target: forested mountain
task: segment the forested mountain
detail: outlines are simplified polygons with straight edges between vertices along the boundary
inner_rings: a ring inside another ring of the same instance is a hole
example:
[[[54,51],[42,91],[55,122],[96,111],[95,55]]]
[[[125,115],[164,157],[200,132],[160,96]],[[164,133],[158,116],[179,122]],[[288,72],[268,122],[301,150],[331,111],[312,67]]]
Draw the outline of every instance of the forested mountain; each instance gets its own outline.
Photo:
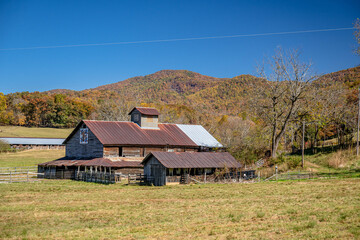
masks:
[[[128,108],[135,105],[151,105],[168,110],[179,110],[179,116],[186,111],[189,118],[185,122],[195,122],[203,116],[213,115],[220,118],[224,115],[237,116],[246,112],[249,116],[249,106],[248,101],[254,98],[253,92],[254,88],[262,86],[265,80],[249,75],[240,75],[233,78],[216,78],[185,70],[163,70],[149,75],[130,78],[119,82],[81,91],[62,89],[57,89],[44,92],[26,92],[9,94],[2,97],[3,104],[1,118],[1,124],[57,127],[73,127],[80,118],[103,118],[96,113],[102,107],[109,105]],[[321,88],[325,88],[336,83],[351,89],[360,84],[360,67],[356,67],[324,75],[313,83]],[[79,110],[80,105],[86,109]],[[43,116],[48,119],[40,120]],[[53,111],[48,115],[46,111]],[[64,114],[68,116],[57,116]]]
[[[223,143],[228,146],[233,146],[241,140],[241,144],[251,144],[263,137],[266,130],[263,125],[264,119],[255,113],[255,107],[260,101],[262,89],[265,91],[272,83],[260,78],[249,75],[241,75],[231,78],[216,78],[185,70],[163,70],[149,75],[130,78],[119,82],[81,91],[59,89],[43,92],[20,92],[4,95],[0,93],[0,125],[15,125],[53,127],[74,127],[80,119],[117,120],[128,120],[128,111],[134,106],[153,106],[159,108],[162,114],[160,121],[167,122],[202,124]],[[309,118],[319,120],[316,136],[323,137],[329,137],[340,132],[349,132],[354,126],[353,116],[356,112],[357,91],[360,81],[360,67],[356,67],[324,75],[312,82],[312,90],[308,91],[308,95],[312,95],[308,105],[313,109],[304,109]],[[266,148],[261,144],[255,144],[260,148]],[[291,125],[296,130],[297,126]]]

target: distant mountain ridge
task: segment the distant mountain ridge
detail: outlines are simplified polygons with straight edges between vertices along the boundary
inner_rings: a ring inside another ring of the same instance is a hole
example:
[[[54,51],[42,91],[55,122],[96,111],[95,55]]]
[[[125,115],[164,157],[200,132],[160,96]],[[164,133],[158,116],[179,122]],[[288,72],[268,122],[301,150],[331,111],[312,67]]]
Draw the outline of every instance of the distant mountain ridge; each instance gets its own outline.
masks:
[[[1,113],[1,122],[6,125],[14,125],[68,127],[74,126],[81,119],[114,120],[128,120],[127,112],[134,106],[150,106],[158,108],[163,114],[161,121],[166,122],[212,124],[218,122],[224,115],[245,119],[249,116],[254,116],[253,102],[257,102],[257,89],[268,82],[264,79],[249,75],[241,75],[230,78],[217,78],[185,70],[163,70],[148,75],[134,77],[118,82],[80,91],[64,89],[56,89],[44,92],[20,92],[8,94],[3,97],[7,105],[6,110]],[[320,76],[313,84],[320,91],[329,87],[339,89],[349,101],[353,102],[357,100],[357,88],[360,84],[360,66]]]
[[[247,74],[241,75],[230,78],[217,78],[186,70],[162,70],[151,74],[143,76],[138,76],[114,83],[100,86],[95,88],[78,91],[63,89],[57,89],[45,92],[49,94],[64,94],[71,96],[94,100],[99,99],[124,99],[128,101],[135,101],[150,104],[163,104],[182,105],[196,109],[206,109],[214,111],[218,114],[237,114],[243,110],[241,109],[252,96],[252,89],[262,83],[266,80]],[[330,85],[335,82],[349,86],[360,83],[360,66],[322,75],[315,83],[320,84],[323,86]]]

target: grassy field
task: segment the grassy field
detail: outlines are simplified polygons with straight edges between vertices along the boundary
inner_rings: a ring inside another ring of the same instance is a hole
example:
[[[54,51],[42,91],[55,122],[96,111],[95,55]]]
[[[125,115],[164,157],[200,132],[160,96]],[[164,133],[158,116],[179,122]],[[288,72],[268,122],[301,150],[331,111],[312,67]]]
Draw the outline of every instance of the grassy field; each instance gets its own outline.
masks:
[[[360,238],[360,179],[333,179],[332,180],[269,182],[249,184],[234,184],[180,185],[161,187],[114,185],[105,185],[72,181],[50,180],[38,183],[0,184],[0,196],[2,200],[0,207],[0,239],[149,239],[318,239],[353,239]]]
[[[60,158],[65,156],[65,150],[25,150],[20,152],[12,153],[0,153],[0,167],[10,167],[31,166],[36,165],[39,163],[50,161]]]
[[[73,129],[68,129],[46,128],[33,128],[17,126],[0,126],[0,137],[38,137],[47,138],[65,138],[70,134]]]

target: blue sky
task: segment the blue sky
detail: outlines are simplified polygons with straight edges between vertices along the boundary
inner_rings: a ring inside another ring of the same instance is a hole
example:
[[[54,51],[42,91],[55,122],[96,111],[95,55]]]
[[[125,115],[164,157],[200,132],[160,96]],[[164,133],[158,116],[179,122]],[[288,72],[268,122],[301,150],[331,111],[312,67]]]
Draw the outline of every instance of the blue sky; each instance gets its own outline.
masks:
[[[299,1],[215,1],[207,0],[177,1],[173,0],[159,1],[119,1],[92,1],[60,0],[44,1],[0,0],[0,49],[17,48],[28,48],[42,46],[56,46],[97,43],[138,41],[246,34],[352,27],[356,18],[360,16],[360,1],[309,1],[305,0]],[[327,73],[357,66],[360,62],[360,57],[353,55],[355,44],[352,30],[339,31],[250,37],[164,42],[101,46],[37,49],[0,51],[0,92],[7,93],[21,91],[42,91],[60,88],[80,90],[120,81],[135,76],[150,74],[163,69],[185,69],[216,77],[232,77],[242,74],[255,74],[256,65],[266,56],[272,55],[276,47],[281,46],[285,49],[294,48],[301,49],[303,60],[314,62],[314,69],[319,73]]]

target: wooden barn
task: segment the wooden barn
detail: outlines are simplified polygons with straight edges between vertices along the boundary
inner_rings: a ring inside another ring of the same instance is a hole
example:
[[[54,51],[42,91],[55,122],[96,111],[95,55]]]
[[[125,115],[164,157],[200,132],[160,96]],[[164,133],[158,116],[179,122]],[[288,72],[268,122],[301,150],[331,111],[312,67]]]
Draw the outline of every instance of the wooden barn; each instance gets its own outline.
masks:
[[[151,153],[158,152],[188,152],[211,151],[223,151],[223,146],[209,133],[201,125],[191,125],[160,123],[158,121],[159,112],[153,108],[149,108],[135,107],[129,114],[131,118],[130,122],[82,120],[67,138],[65,139],[64,144],[66,148],[66,157],[39,165],[39,172],[50,173],[67,178],[74,178],[79,171],[94,172],[120,173],[124,174],[135,173],[143,173],[143,166],[141,163],[145,156]]]
[[[185,175],[195,178],[198,176],[202,176],[203,178],[210,177],[217,171],[225,170],[229,172],[238,172],[242,165],[234,159],[229,153],[225,152],[153,152],[146,157],[142,162],[144,166],[144,173],[145,177],[149,183],[152,183],[156,186],[163,186],[170,182],[174,183],[175,182],[179,183]]]

